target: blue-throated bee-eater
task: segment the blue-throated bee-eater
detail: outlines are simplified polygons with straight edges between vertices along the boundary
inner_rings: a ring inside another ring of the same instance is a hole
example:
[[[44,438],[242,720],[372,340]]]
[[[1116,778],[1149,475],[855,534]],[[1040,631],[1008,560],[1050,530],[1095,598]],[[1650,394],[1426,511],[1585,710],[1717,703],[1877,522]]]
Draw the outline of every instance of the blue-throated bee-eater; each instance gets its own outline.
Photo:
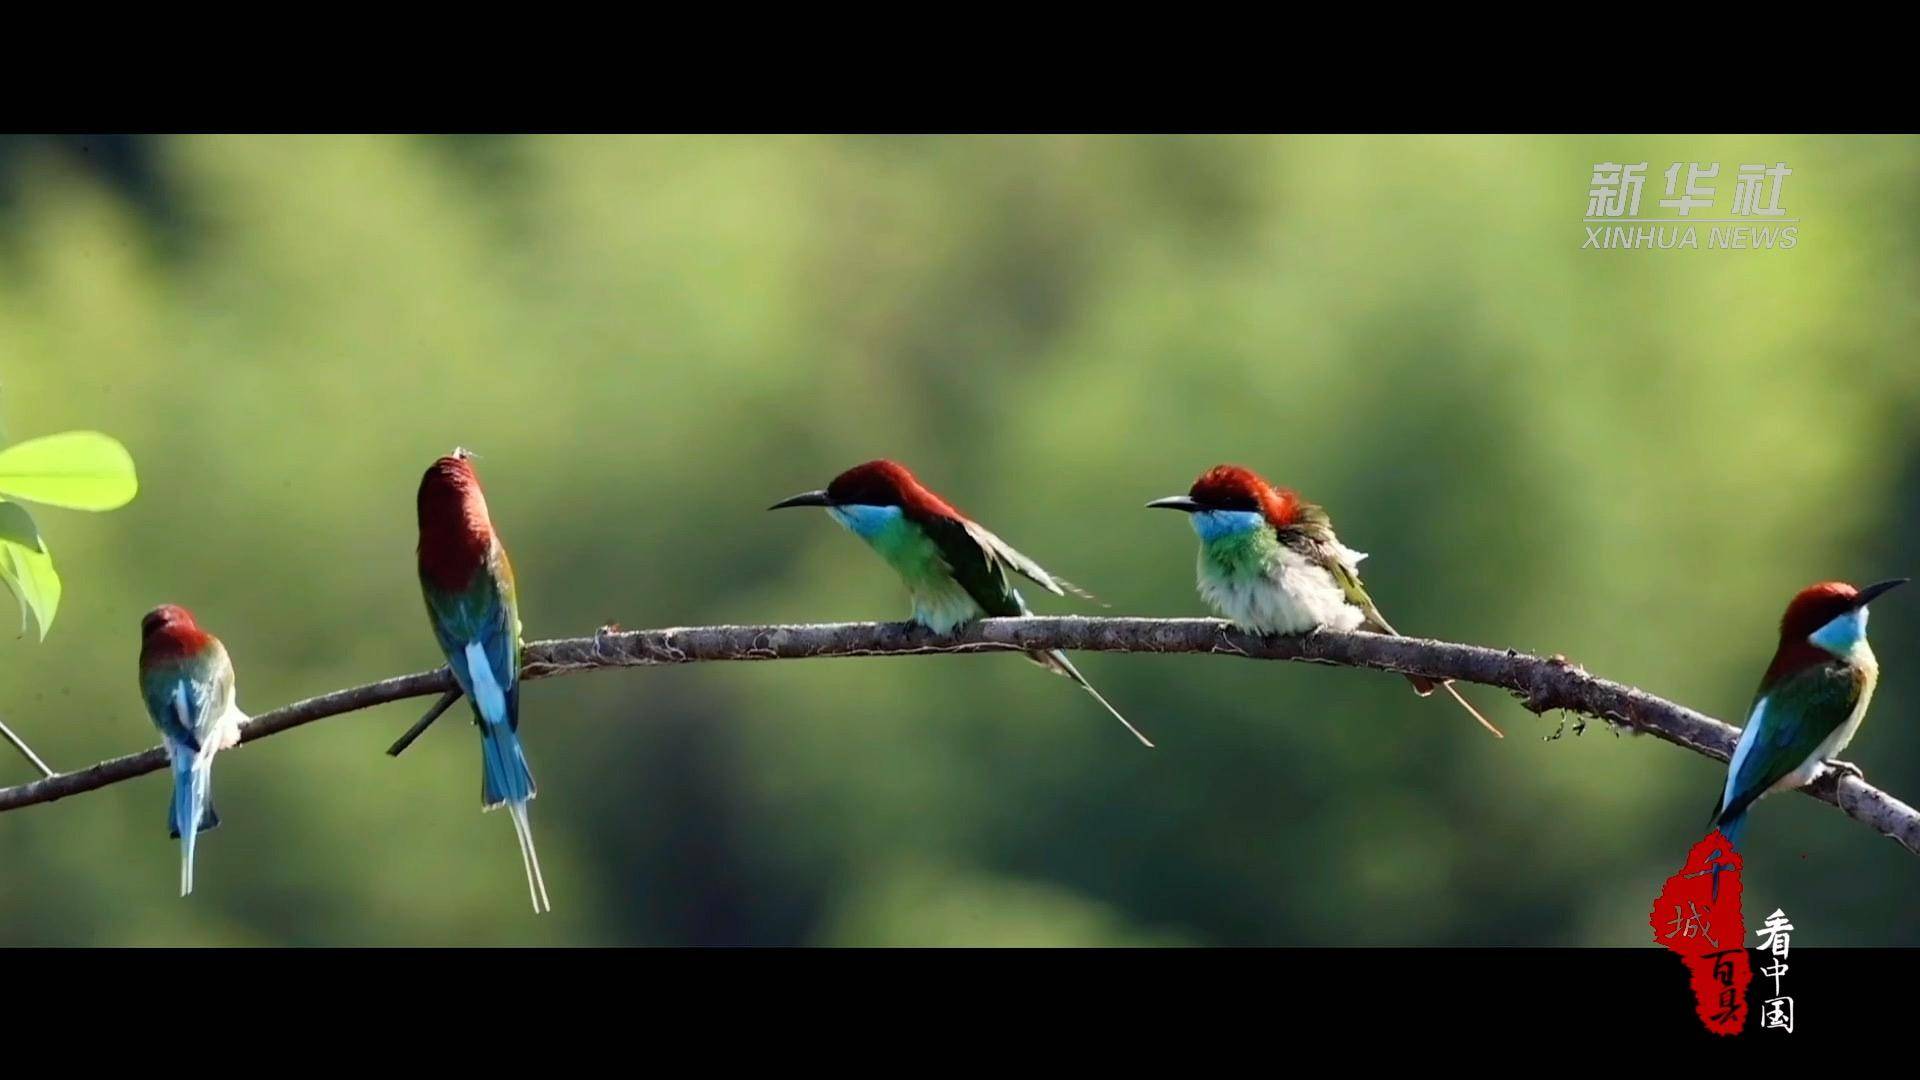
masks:
[[[1909,579],[1901,578],[1858,589],[1844,582],[1823,582],[1804,589],[1789,604],[1781,622],[1777,649],[1762,679],[1728,769],[1727,778],[1709,823],[1737,846],[1752,804],[1768,793],[1809,784],[1825,763],[1858,774],[1855,767],[1832,759],[1851,742],[1867,712],[1878,677],[1878,663],[1867,641],[1868,603]]]
[[[923,486],[906,467],[890,460],[876,460],[847,469],[825,489],[801,493],[768,508],[823,507],[840,524],[862,539],[898,573],[912,596],[912,619],[936,633],[944,634],[981,617],[1012,617],[1032,614],[1018,590],[1009,582],[1008,569],[1016,572],[1056,595],[1089,595],[1062,579],[1057,578]],[[1062,651],[1052,650],[1028,654],[1032,661],[1073,681],[1102,705],[1147,747],[1154,745],[1080,675]]]
[[[1274,486],[1248,468],[1220,464],[1198,477],[1186,495],[1154,499],[1147,507],[1185,511],[1201,540],[1198,561],[1198,589],[1205,602],[1241,629],[1263,634],[1294,635],[1325,628],[1396,635],[1362,586],[1357,565],[1368,556],[1341,544],[1325,511],[1289,489]],[[1407,675],[1418,694],[1428,696],[1438,685],[1496,737],[1503,735],[1447,682]]]
[[[172,769],[173,783],[168,819],[169,834],[181,841],[180,892],[184,897],[193,891],[195,847],[198,833],[216,828],[220,821],[211,797],[211,769],[216,752],[236,746],[248,717],[237,708],[233,665],[221,641],[200,628],[187,608],[164,604],[143,616],[139,679],[143,699],[154,725],[159,729]]]
[[[418,571],[433,631],[460,689],[469,700],[482,743],[483,811],[506,805],[518,839],[534,911],[550,910],[529,821],[528,804],[538,793],[517,732],[519,713],[521,631],[513,569],[496,533],[469,452],[458,449],[439,459],[425,472],[416,497],[419,530]]]

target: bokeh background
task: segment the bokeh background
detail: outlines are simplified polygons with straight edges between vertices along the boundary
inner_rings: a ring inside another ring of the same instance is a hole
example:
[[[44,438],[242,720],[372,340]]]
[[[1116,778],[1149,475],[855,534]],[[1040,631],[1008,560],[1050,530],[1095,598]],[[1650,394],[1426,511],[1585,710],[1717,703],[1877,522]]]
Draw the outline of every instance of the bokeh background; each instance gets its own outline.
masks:
[[[761,509],[872,456],[899,457],[966,511],[1125,614],[1195,615],[1194,538],[1183,519],[1141,509],[1219,460],[1248,464],[1328,505],[1386,611],[1406,632],[1553,653],[1731,720],[1745,711],[1786,599],[1815,579],[1871,580],[1917,570],[1920,141],[1888,138],[11,138],[0,141],[0,411],[11,439],[83,427],[113,433],[134,452],[142,493],[117,513],[38,515],[68,588],[50,639],[0,639],[0,711],[60,768],[153,745],[134,685],[138,617],[156,602],[185,602],[230,646],[249,711],[437,663],[413,571],[414,491],[423,467],[457,443],[472,447],[518,571],[529,638],[644,626],[901,617],[906,600],[886,568],[823,515]],[[1648,904],[1702,830],[1724,767],[1648,738],[1566,734],[1484,687],[1473,694],[1511,735],[1505,742],[1379,673],[1203,657],[1086,655],[1082,669],[1161,744],[1148,753],[1071,686],[1009,656],[844,660],[610,672],[530,684],[522,728],[542,791],[533,818],[556,911],[532,917],[508,821],[479,813],[476,741],[459,714],[396,762],[381,753],[425,701],[333,718],[222,756],[215,777],[224,825],[200,845],[198,894],[178,899],[163,774],[0,816],[0,944],[1648,944]],[[1920,861],[1821,803],[1786,795],[1761,803],[1749,833],[1748,918],[1782,906],[1814,944],[1920,943]],[[1588,176],[1599,160],[1652,161],[1642,211],[1653,214],[1666,163],[1720,161],[1723,209],[1739,162],[1788,162],[1782,205],[1803,222],[1793,251],[1581,251]],[[1877,604],[1872,635],[1886,671],[1873,715],[1848,756],[1893,793],[1920,797],[1920,593]],[[0,783],[30,779],[25,763],[0,754]],[[1042,596],[1044,612],[1097,610]]]

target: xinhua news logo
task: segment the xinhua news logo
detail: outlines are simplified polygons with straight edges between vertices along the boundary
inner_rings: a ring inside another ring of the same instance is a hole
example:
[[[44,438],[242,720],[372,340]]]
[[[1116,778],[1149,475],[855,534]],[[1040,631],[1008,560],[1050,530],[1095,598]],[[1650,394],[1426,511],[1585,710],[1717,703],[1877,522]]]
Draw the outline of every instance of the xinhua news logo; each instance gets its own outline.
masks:
[[[1785,162],[1738,165],[1738,172],[1722,177],[1720,163],[1674,162],[1658,176],[1665,181],[1655,202],[1643,213],[1643,194],[1650,163],[1595,162],[1583,222],[1586,235],[1581,249],[1790,251],[1797,245],[1799,218],[1790,216],[1783,202],[1783,186],[1793,172]]]

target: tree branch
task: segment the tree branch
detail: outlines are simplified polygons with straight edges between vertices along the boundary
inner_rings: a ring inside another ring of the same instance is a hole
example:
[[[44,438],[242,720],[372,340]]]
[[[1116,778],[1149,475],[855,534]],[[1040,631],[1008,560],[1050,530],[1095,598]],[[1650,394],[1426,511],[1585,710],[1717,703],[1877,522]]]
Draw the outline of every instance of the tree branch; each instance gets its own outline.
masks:
[[[701,662],[916,655],[1057,649],[1133,653],[1201,653],[1328,664],[1471,682],[1510,691],[1533,713],[1563,709],[1646,733],[1721,762],[1731,757],[1738,729],[1630,686],[1594,677],[1560,657],[1543,658],[1506,650],[1421,639],[1328,631],[1293,637],[1262,637],[1239,632],[1213,619],[1031,617],[981,620],[945,637],[905,622],[703,627],[632,631],[603,630],[589,637],[531,643],[524,652],[523,678],[532,680],[610,668]],[[442,668],[321,695],[257,716],[242,731],[248,742],[328,717],[412,697],[448,694],[456,689],[447,670]],[[1920,855],[1920,812],[1848,773],[1827,767],[1803,790]],[[48,802],[159,770],[166,765],[165,752],[157,748],[0,790],[0,812]]]

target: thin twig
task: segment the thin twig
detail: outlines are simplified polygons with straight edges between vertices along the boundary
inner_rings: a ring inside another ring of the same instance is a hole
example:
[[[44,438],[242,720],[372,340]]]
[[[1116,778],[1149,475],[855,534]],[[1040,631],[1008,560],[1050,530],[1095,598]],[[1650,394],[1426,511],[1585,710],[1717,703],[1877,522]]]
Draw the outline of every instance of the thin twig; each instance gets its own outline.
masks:
[[[55,773],[32,749],[29,745],[9,728],[4,722],[0,720],[0,738],[4,738],[11,745],[46,777],[53,777]]]
[[[908,623],[866,623],[704,627],[598,633],[593,636],[533,643],[526,647],[523,677],[530,680],[611,668],[699,662],[1065,650],[1142,653],[1203,653],[1267,660],[1290,660],[1459,680],[1508,690],[1535,714],[1560,708],[1646,733],[1715,760],[1727,761],[1737,741],[1738,729],[1637,688],[1589,675],[1565,659],[1423,639],[1328,631],[1285,638],[1245,634],[1213,619],[1030,617],[983,620],[944,637]],[[319,719],[406,698],[447,693],[455,684],[443,668],[322,695],[256,717],[242,731],[246,742]],[[1827,767],[1803,790],[1920,855],[1920,812],[1851,774]],[[167,760],[156,748],[0,791],[0,812],[52,801],[158,770]]]

